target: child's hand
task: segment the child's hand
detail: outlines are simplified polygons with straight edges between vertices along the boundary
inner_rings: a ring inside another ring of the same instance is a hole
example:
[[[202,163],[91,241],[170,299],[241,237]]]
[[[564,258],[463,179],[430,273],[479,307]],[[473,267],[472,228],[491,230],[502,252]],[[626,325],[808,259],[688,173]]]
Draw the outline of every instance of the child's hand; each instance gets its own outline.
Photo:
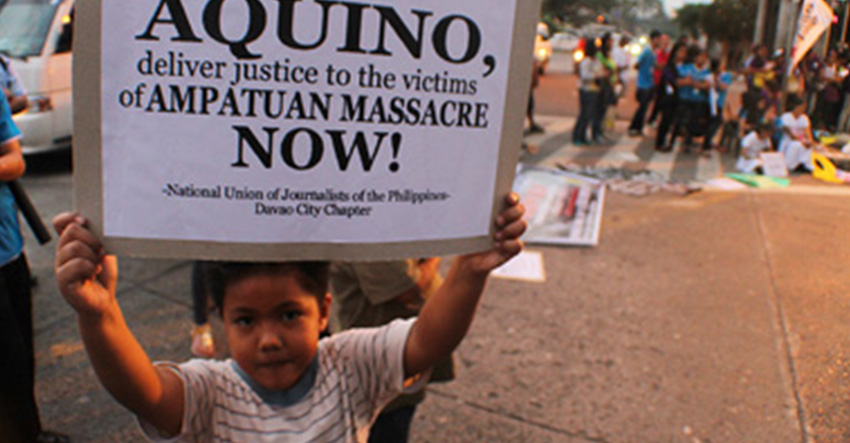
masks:
[[[81,315],[99,315],[104,313],[114,304],[117,281],[117,259],[113,256],[107,256],[99,239],[86,228],[87,221],[76,213],[63,213],[53,218],[53,226],[60,236],[55,259],[55,272],[59,290],[71,306]]]
[[[522,218],[525,213],[525,207],[519,203],[519,198],[517,194],[513,193],[506,198],[506,207],[497,217],[495,222],[498,230],[494,236],[494,247],[489,251],[477,254],[468,255],[463,257],[470,269],[476,272],[488,273],[502,265],[521,252],[523,245],[520,239],[528,226]]]

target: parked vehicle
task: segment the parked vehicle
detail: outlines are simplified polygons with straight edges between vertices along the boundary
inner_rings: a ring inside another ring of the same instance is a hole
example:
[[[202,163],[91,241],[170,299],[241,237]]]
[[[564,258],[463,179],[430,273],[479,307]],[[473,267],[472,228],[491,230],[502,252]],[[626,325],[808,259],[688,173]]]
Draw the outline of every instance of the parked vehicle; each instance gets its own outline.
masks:
[[[0,10],[0,52],[8,56],[28,95],[29,101],[28,109],[12,117],[23,133],[22,145],[25,155],[70,147],[72,139],[72,104],[71,83],[72,75],[71,56],[74,0],[7,0]]]
[[[545,73],[552,56],[552,46],[541,34],[536,34],[534,54],[538,62],[538,70],[541,75]]]
[[[569,52],[573,51],[577,48],[580,38],[573,34],[565,32],[557,32],[549,40],[550,43],[554,51],[565,52]]]

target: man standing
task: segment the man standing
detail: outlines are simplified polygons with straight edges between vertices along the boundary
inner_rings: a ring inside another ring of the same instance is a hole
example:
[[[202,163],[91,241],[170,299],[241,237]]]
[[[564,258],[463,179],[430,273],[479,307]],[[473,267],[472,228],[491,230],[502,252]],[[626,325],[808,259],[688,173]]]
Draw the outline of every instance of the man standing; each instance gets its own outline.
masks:
[[[661,35],[659,31],[655,30],[650,35],[650,45],[644,49],[639,58],[635,68],[638,70],[637,89],[637,99],[639,106],[634,116],[629,129],[629,136],[641,136],[646,120],[646,116],[649,106],[653,99],[655,91],[655,86],[654,71],[657,64],[657,59],[655,51],[659,48],[661,40]]]
[[[28,106],[28,100],[27,95],[16,74],[12,68],[9,59],[3,55],[0,55],[0,85],[7,100],[12,114],[16,114],[25,110]]]

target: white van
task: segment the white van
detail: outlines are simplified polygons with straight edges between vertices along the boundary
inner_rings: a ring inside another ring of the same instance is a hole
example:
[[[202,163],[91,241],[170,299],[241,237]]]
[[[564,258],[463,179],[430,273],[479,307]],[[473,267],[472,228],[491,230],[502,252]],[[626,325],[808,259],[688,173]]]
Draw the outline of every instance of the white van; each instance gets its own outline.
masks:
[[[0,9],[0,52],[6,55],[28,94],[29,106],[26,111],[16,114],[13,118],[23,134],[22,145],[25,155],[70,147],[72,139],[72,64],[71,55],[74,0],[6,0]]]

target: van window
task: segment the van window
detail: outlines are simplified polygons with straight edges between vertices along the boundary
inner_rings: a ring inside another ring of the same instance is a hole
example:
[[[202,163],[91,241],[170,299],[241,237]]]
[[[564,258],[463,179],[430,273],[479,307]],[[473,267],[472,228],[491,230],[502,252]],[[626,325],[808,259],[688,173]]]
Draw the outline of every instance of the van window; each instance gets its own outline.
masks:
[[[0,11],[0,51],[11,57],[22,58],[41,55],[48,34],[59,2],[54,0],[8,0]]]

